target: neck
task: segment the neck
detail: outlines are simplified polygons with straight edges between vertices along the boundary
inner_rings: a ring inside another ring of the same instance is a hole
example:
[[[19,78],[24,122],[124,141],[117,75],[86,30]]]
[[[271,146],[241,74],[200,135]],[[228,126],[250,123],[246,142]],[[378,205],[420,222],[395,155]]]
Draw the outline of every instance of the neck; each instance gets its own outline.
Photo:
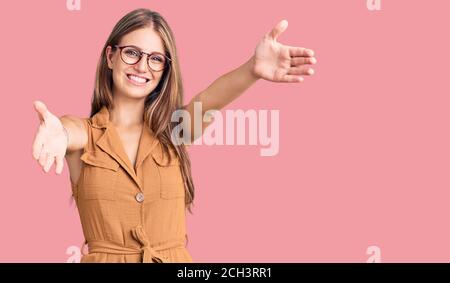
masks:
[[[141,127],[144,122],[144,105],[145,99],[138,100],[134,99],[125,98],[116,96],[114,99],[114,106],[110,113],[110,120],[115,126],[120,127],[128,128],[133,127]]]

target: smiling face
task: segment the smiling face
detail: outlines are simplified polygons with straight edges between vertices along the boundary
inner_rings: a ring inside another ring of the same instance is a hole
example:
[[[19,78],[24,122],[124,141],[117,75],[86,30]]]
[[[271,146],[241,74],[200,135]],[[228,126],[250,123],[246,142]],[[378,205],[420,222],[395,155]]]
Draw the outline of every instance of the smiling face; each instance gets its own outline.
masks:
[[[162,77],[163,71],[156,72],[150,69],[147,62],[147,55],[143,54],[142,58],[135,65],[129,65],[122,60],[120,48],[115,48],[108,46],[106,51],[108,67],[112,70],[113,86],[113,96],[125,96],[129,98],[143,99],[155,89]],[[158,34],[150,27],[146,27],[131,32],[123,36],[117,46],[132,46],[141,51],[150,54],[154,52],[165,54],[163,42]],[[155,60],[158,58],[150,58],[150,60]]]

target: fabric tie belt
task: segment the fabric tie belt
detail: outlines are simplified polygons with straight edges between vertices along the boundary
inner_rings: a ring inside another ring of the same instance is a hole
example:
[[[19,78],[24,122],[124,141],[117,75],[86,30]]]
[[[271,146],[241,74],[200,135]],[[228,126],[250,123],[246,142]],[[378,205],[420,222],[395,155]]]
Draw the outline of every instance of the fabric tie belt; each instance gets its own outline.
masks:
[[[137,226],[131,230],[132,235],[134,239],[138,241],[142,245],[140,248],[136,247],[126,247],[119,244],[107,241],[99,240],[92,240],[87,242],[89,249],[89,253],[100,253],[123,254],[143,254],[142,261],[144,263],[150,263],[155,262],[160,263],[164,263],[171,262],[167,258],[158,253],[161,251],[172,248],[184,247],[184,240],[176,241],[172,241],[158,245],[154,246],[150,246],[146,233],[142,226]],[[81,250],[83,251],[84,244]]]

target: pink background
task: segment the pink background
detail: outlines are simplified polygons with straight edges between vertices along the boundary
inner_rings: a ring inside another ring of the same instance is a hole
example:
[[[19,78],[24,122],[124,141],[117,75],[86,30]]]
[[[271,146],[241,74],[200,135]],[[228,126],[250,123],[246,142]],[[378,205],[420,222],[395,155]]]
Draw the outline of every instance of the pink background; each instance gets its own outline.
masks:
[[[39,98],[57,115],[70,114],[85,117],[89,114],[96,65],[102,47],[114,25],[124,14],[135,8],[145,7],[158,11],[167,19],[176,36],[187,99],[204,89],[217,77],[238,66],[250,57],[259,39],[281,19],[289,20],[289,28],[279,39],[281,43],[313,48],[317,55],[316,75],[302,84],[278,84],[260,81],[225,109],[280,109],[280,152],[274,157],[260,157],[260,146],[195,146],[190,150],[196,187],[194,215],[188,215],[189,249],[195,262],[367,262],[366,248],[373,245],[381,248],[381,262],[450,262],[449,149],[449,85],[450,49],[448,37],[450,1],[382,1],[382,11],[368,11],[365,0],[339,1],[318,0],[236,1],[141,1],[82,0],[81,11],[71,12],[66,9],[66,0],[39,1],[1,1],[2,109],[0,118],[3,137],[1,141],[2,170],[0,204],[0,262],[65,262],[69,257],[65,250],[71,245],[79,246],[83,239],[76,206],[70,203],[70,186],[67,166],[61,176],[54,175],[54,166],[47,176],[32,158],[31,145],[39,122],[31,102]]]

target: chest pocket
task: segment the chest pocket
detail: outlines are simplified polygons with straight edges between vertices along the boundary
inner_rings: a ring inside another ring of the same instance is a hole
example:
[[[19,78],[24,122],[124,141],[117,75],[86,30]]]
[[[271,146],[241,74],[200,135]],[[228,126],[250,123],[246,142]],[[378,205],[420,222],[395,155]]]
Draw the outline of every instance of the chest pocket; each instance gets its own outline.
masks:
[[[184,182],[181,171],[180,167],[180,163],[177,157],[172,153],[172,157],[170,162],[168,156],[163,155],[161,151],[156,150],[156,151],[152,153],[152,157],[156,164],[159,172],[160,178],[160,198],[165,199],[184,198],[185,194]]]
[[[87,151],[82,154],[83,155],[79,158],[84,161],[83,176],[83,187],[99,187],[103,188],[107,190],[112,190],[116,182],[118,171],[120,164],[111,157],[106,153],[102,151]]]

